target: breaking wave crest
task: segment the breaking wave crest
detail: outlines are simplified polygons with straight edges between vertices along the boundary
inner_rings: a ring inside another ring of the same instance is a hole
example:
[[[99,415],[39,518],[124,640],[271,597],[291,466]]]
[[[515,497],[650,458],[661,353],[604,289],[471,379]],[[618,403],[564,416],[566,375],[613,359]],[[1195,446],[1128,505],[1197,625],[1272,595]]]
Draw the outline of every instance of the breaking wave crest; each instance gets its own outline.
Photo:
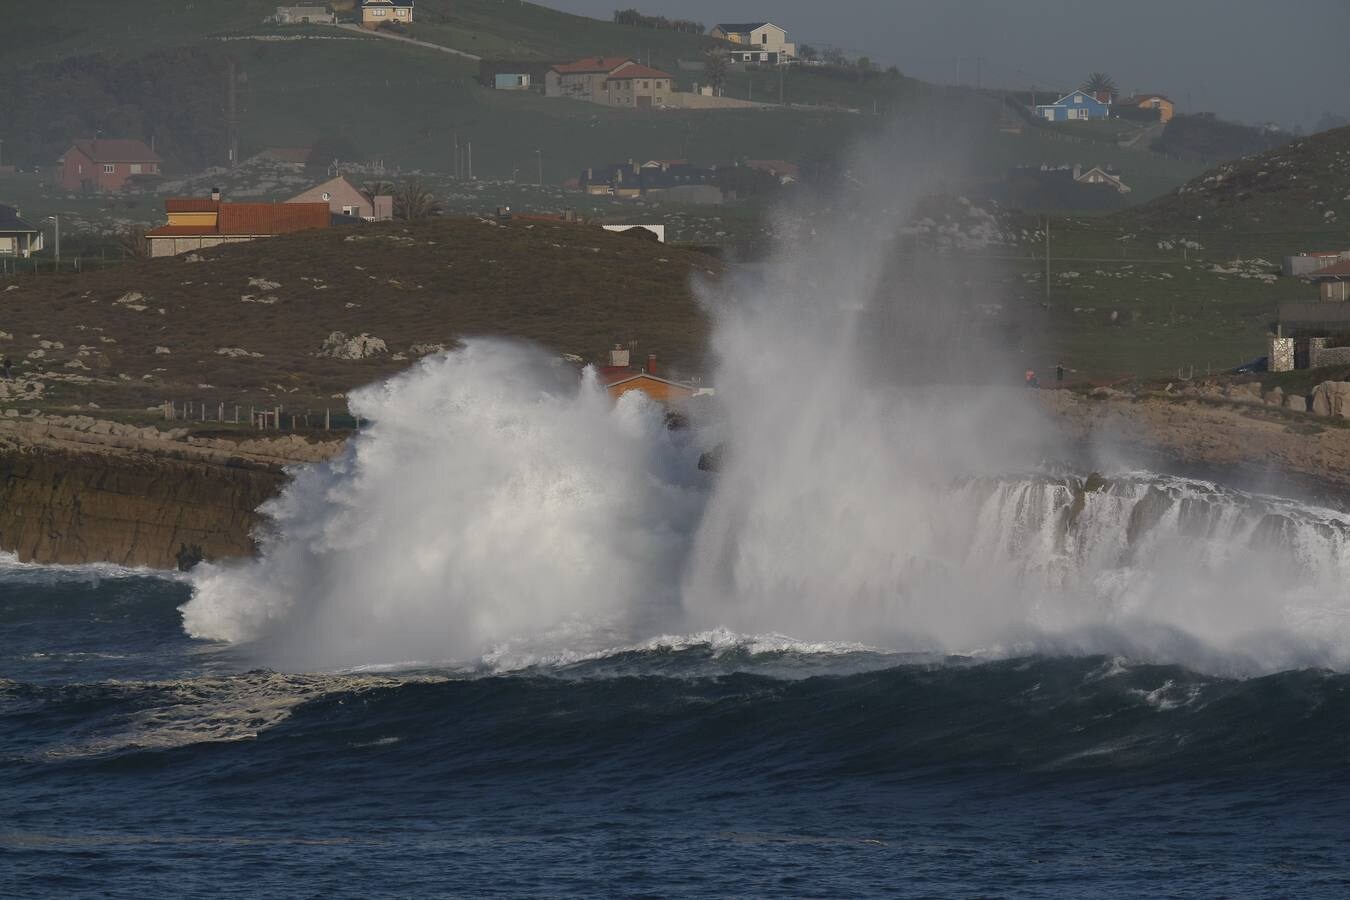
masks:
[[[720,286],[700,288],[713,323],[716,404],[690,411],[691,428],[668,430],[660,408],[632,393],[613,403],[589,371],[581,377],[538,348],[480,338],[351,396],[352,410],[373,424],[335,461],[304,469],[265,511],[273,522],[256,561],[200,567],[182,619],[192,636],[245,643],[269,665],[331,667],[421,661],[582,656],[667,635],[719,629],[929,653],[1119,652],[1224,672],[1350,663],[1350,522],[1331,511],[1223,490],[1205,483],[1127,472],[1108,479],[1049,474],[1041,462],[1059,441],[1030,391],[1007,387],[1006,335],[989,335],[975,304],[983,297],[923,252],[908,253],[902,236],[917,199],[941,172],[930,166],[899,180],[889,159],[876,194],[836,216],[807,210],[810,233],[784,229],[784,246],[762,271],[735,270]],[[720,447],[717,474],[697,471],[699,454]]]

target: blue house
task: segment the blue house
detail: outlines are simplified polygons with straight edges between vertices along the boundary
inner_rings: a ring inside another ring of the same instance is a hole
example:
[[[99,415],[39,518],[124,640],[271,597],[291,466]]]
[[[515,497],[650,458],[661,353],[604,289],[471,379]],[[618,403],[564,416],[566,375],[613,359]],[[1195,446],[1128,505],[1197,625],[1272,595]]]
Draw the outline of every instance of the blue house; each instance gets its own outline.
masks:
[[[1037,117],[1048,121],[1057,122],[1108,118],[1110,113],[1110,105],[1081,90],[1077,90],[1050,104],[1036,106]]]

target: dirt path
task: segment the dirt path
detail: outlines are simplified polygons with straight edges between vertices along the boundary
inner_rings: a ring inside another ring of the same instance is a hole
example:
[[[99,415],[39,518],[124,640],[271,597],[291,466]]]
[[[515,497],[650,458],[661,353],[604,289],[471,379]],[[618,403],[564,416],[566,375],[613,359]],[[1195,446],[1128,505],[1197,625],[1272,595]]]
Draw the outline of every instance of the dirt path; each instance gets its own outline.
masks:
[[[341,24],[336,27],[363,34],[386,39],[398,41],[423,48],[459,56],[470,60],[477,61],[481,60],[480,56],[428,42],[393,34],[385,31],[368,29],[352,24]]]

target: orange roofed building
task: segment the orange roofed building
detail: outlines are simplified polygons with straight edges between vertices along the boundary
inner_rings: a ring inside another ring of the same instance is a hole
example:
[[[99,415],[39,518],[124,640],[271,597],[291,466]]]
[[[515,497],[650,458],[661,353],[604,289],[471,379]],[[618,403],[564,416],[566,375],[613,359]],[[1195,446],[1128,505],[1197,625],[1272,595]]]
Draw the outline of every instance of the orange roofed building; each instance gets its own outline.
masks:
[[[146,232],[152,257],[170,256],[225,244],[247,241],[293,232],[329,227],[332,215],[328,203],[241,203],[223,202],[218,191],[209,198],[170,198],[165,201],[168,224]]]
[[[600,382],[615,401],[630,391],[638,391],[667,406],[676,405],[697,395],[710,394],[710,390],[660,377],[657,373],[656,355],[650,353],[645,367],[637,368],[629,365],[630,352],[619,345],[609,353],[609,365],[600,369]]]

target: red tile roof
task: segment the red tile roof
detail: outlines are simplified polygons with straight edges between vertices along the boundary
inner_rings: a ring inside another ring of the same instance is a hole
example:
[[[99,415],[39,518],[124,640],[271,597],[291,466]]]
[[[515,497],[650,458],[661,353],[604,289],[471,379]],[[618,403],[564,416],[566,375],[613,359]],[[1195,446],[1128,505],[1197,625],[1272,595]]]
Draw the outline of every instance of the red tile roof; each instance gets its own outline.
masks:
[[[636,78],[663,78],[668,79],[672,78],[671,74],[635,63],[623,67],[618,71],[611,74],[607,80],[628,80]]]
[[[594,57],[579,60],[574,62],[554,65],[552,69],[562,74],[583,74],[608,73],[628,63],[632,63],[631,58],[623,57]]]
[[[207,198],[179,197],[172,197],[165,200],[166,212],[173,213],[212,212],[217,210],[220,205],[220,201]]]
[[[1345,260],[1315,271],[1311,273],[1309,277],[1313,278],[1328,277],[1350,277],[1350,260]]]
[[[332,215],[327,203],[233,203],[194,198],[172,198],[164,204],[169,212],[199,212],[218,211],[216,225],[165,225],[146,233],[150,237],[197,236],[209,235],[266,236],[329,227]]]
[[[164,225],[146,232],[146,237],[179,237],[215,235],[219,233],[215,226],[186,226]]]
[[[330,225],[331,213],[327,203],[221,203],[218,226],[220,235],[273,235],[326,227]]]
[[[161,158],[142,141],[129,139],[80,139],[74,141],[74,147],[97,163],[134,162],[160,162]]]

